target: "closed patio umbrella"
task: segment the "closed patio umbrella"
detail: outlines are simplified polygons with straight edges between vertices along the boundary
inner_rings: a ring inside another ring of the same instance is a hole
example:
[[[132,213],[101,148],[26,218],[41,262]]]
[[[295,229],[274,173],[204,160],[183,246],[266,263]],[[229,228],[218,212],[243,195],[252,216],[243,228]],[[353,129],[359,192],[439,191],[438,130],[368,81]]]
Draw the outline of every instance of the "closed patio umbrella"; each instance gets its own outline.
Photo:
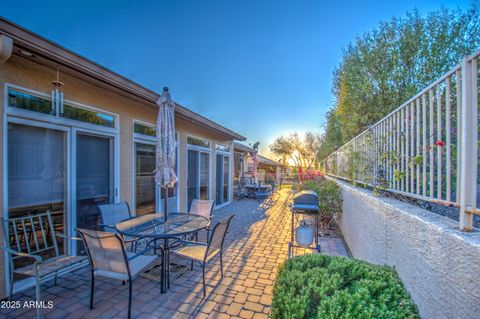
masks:
[[[258,171],[257,173],[258,159],[258,148],[260,143],[258,142],[256,142],[252,147],[253,151],[254,149],[253,156],[253,174],[255,185],[258,182],[257,177]]]
[[[253,156],[253,176],[255,184],[257,183],[257,168],[258,162],[257,153],[254,153]]]
[[[175,104],[171,97],[167,87],[164,87],[163,92],[157,102],[158,108],[158,116],[156,126],[156,135],[157,139],[156,150],[156,159],[155,182],[163,188],[164,192],[164,217],[166,221],[168,217],[168,191],[169,187],[173,187],[177,180],[176,174],[174,169],[176,161],[176,148],[175,131],[174,114]]]

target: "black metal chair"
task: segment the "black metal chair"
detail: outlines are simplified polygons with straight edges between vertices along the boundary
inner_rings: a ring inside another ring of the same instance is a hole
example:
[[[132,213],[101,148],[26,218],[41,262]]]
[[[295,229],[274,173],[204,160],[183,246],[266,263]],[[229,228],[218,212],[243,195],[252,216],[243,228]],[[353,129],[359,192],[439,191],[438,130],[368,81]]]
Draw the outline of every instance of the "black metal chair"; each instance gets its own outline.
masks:
[[[261,186],[260,183],[257,189],[254,194],[255,194],[255,197],[259,202],[264,200],[270,196],[271,195],[271,191],[268,186],[265,185]]]
[[[204,298],[206,295],[205,270],[205,265],[216,256],[219,255],[220,257],[221,277],[223,278],[223,244],[231,221],[234,215],[231,216],[219,222],[213,229],[212,234],[208,242],[209,243],[195,242],[185,242],[186,246],[180,248],[172,252],[174,254],[191,260],[191,269],[193,270],[194,262],[198,262],[202,266],[203,288]]]
[[[116,224],[122,221],[127,219],[132,218],[132,216],[128,202],[124,202],[116,203],[100,205],[97,207],[100,209],[102,220],[102,224],[98,225],[104,229],[104,231],[112,233],[116,233]],[[136,248],[136,239],[132,238],[123,238],[125,242],[131,245],[131,251],[134,251]]]
[[[188,213],[195,214],[208,218],[210,221],[213,217],[213,212],[215,204],[215,200],[209,200],[193,199]],[[207,241],[211,230],[210,226],[205,229],[207,233]],[[196,233],[191,237],[197,239],[198,237],[198,233]]]
[[[126,251],[123,239],[119,234],[101,231],[82,229],[76,229],[82,238],[86,248],[91,270],[91,282],[90,309],[93,309],[93,304],[95,281],[96,276],[122,281],[122,283],[129,281],[128,318],[131,318],[132,286],[132,279],[156,261],[154,260],[159,256],[153,255],[144,255],[155,247],[150,247],[139,253],[134,253]]]
[[[242,181],[238,180],[235,184],[233,188],[234,197],[239,201],[243,198],[246,198],[247,196],[247,192],[245,188],[245,184]]]

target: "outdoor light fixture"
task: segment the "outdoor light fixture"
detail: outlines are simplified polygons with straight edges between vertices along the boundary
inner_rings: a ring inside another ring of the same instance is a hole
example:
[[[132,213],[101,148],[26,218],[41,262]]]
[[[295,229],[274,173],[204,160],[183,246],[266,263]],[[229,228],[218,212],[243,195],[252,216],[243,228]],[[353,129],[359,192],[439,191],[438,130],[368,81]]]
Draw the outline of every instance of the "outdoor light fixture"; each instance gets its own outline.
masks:
[[[57,117],[64,113],[64,98],[62,90],[63,83],[59,81],[59,70],[57,66],[57,76],[56,80],[52,81],[53,87],[54,85],[54,90],[52,90],[52,113],[56,115]]]
[[[23,55],[28,57],[32,57],[35,55],[29,51],[23,50],[19,50],[18,52]]]

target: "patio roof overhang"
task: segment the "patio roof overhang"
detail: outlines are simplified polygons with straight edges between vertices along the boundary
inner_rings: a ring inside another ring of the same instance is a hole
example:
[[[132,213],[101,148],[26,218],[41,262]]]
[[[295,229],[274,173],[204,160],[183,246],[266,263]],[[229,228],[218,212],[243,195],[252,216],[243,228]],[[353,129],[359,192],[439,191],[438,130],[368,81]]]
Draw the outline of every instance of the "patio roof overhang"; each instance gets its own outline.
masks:
[[[250,146],[237,142],[235,142],[234,145],[234,150],[238,152],[245,153],[252,153],[255,151]]]
[[[140,85],[117,73],[64,47],[18,25],[0,16],[0,33],[12,39],[13,41],[13,50],[12,54],[30,60],[34,62],[54,69],[59,66],[62,72],[98,86],[115,92],[123,96],[137,101],[155,109],[157,107],[156,102],[160,95],[152,90]],[[176,116],[212,131],[220,135],[234,140],[245,141],[245,137],[177,103]]]
[[[260,164],[262,164],[270,166],[274,166],[274,167],[278,166],[282,166],[281,164],[264,156],[260,155],[258,155],[258,159]]]

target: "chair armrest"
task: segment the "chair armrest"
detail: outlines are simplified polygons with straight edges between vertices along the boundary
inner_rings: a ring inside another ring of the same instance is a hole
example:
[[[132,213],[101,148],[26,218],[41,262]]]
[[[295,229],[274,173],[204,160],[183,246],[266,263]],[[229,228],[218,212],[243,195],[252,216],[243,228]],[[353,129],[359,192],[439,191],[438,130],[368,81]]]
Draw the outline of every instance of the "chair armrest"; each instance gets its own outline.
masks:
[[[196,245],[208,246],[208,244],[203,242],[199,242],[191,241],[184,240],[180,242],[183,242],[181,243]]]
[[[40,256],[36,255],[32,255],[30,254],[17,251],[4,246],[0,246],[0,249],[5,251],[9,253],[14,255],[23,257],[28,258],[34,259],[36,263],[41,263],[43,262],[43,258]]]
[[[59,233],[55,233],[55,236],[60,237],[65,239],[69,239],[73,240],[82,241],[82,239],[78,237],[73,237],[69,236]]]

